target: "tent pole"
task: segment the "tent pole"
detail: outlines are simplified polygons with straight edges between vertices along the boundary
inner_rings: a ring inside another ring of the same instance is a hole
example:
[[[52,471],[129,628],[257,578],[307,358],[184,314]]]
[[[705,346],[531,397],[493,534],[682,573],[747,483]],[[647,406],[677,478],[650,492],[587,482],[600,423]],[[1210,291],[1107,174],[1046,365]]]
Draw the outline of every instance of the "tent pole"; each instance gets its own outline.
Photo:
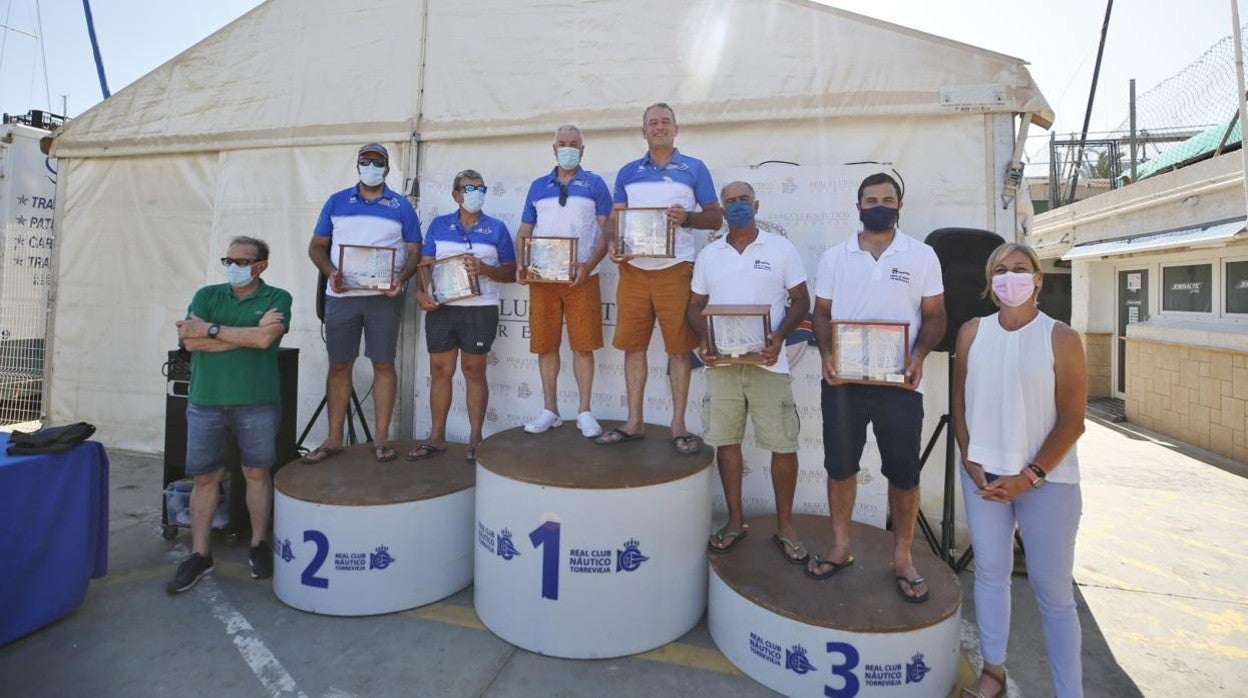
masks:
[[[1236,0],[1231,0],[1231,6],[1235,55],[1236,75],[1238,94],[1238,116],[1241,130],[1240,149],[1243,166],[1243,183],[1245,191],[1245,197],[1246,211],[1248,211],[1248,149],[1243,147],[1244,134],[1248,132],[1248,106],[1246,102],[1244,67],[1240,19]]]

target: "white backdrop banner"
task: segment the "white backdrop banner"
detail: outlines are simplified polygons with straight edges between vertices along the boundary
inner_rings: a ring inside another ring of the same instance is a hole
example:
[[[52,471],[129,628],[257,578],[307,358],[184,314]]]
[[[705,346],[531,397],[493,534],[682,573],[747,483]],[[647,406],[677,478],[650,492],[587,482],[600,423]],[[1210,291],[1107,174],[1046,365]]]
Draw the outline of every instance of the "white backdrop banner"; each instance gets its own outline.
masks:
[[[859,228],[854,204],[858,185],[864,177],[882,169],[878,164],[819,167],[803,167],[777,164],[753,168],[728,168],[711,171],[717,188],[737,179],[751,183],[760,202],[759,227],[792,240],[805,262],[812,287],[821,253]],[[542,409],[541,386],[536,356],[529,352],[528,288],[509,283],[502,287],[499,335],[488,358],[489,404],[484,430],[486,436],[521,425],[535,417]],[[801,420],[798,484],[794,512],[827,515],[820,398],[820,359],[807,322],[787,340],[794,395]],[[605,347],[597,352],[592,405],[594,414],[600,419],[624,420],[627,414],[622,352],[612,346],[616,317],[617,270],[608,259],[600,266]],[[887,491],[873,434],[869,434],[862,461],[854,520],[881,527],[885,524]],[[514,237],[529,184],[538,174],[482,173],[491,191],[483,212],[504,221]],[[746,517],[774,511],[768,453],[758,448],[750,427],[743,444],[746,465],[743,496]],[[649,351],[649,376],[646,387],[645,422],[667,425],[672,408],[661,337],[656,329]],[[424,174],[419,212],[423,224],[456,208],[449,191],[454,172]],[[418,350],[415,435],[427,435],[430,419],[428,398],[429,366],[422,336]],[[574,421],[579,399],[565,336],[558,387],[560,414]],[[462,375],[455,374],[454,398],[448,423],[448,439],[465,443],[469,432]],[[691,430],[701,434],[700,407],[704,392],[703,369],[694,369],[686,420]],[[726,509],[717,475],[715,510]],[[697,235],[698,249],[725,230],[714,233]],[[612,187],[615,171],[599,173]],[[574,422],[561,428],[575,428]]]

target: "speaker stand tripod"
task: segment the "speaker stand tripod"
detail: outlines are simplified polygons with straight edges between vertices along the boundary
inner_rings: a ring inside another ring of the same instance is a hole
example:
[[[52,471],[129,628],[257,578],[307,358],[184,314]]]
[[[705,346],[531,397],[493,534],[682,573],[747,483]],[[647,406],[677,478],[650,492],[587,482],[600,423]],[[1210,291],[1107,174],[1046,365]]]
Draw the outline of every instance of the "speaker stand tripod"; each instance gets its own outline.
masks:
[[[939,540],[933,528],[920,507],[918,514],[918,525],[934,554],[957,571],[969,563],[970,547],[963,555],[961,560],[955,559],[954,549],[955,543],[955,504],[956,460],[954,456],[954,438],[951,421],[952,391],[955,358],[950,351],[947,355],[948,366],[946,411],[941,416],[921,455],[920,462],[920,471],[925,466],[942,433],[946,433],[945,446],[944,489],[943,493],[941,530]]]
[[[355,419],[359,419],[361,429],[365,437],[365,442],[373,442],[373,437],[368,427],[359,397],[352,386],[351,393],[351,399],[347,407],[346,419],[347,437],[346,444],[353,445],[359,443],[355,427]],[[322,399],[301,433],[296,444],[296,450],[303,451],[302,445],[321,413],[327,406],[327,393]]]

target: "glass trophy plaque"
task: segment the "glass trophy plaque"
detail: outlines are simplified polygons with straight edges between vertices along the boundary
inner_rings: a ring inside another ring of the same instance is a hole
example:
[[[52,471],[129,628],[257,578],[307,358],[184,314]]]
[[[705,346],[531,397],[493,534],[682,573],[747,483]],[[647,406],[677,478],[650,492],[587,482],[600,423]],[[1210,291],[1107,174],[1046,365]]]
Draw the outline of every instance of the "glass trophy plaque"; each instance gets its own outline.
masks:
[[[464,263],[470,255],[465,253],[421,263],[419,271],[423,285],[427,294],[440,304],[480,295],[479,282],[476,275],[469,273]]]
[[[753,305],[707,305],[701,313],[705,321],[710,354],[716,356],[718,364],[765,364],[765,359],[761,353],[771,332],[770,306],[763,304]]]
[[[522,263],[522,278],[529,283],[557,283],[568,284],[575,280],[576,274],[577,248],[578,240],[574,238],[529,236],[519,238],[520,245],[519,256]]]
[[[617,211],[617,226],[616,245],[618,254],[636,257],[671,258],[675,257],[675,225],[666,219],[666,208],[625,208]]]
[[[338,245],[339,256],[337,268],[342,275],[342,287],[346,290],[386,290],[391,288],[395,277],[394,272],[396,249],[392,247],[382,247],[351,245]]]
[[[832,321],[832,339],[833,361],[838,378],[850,382],[889,385],[902,385],[905,381],[904,375],[909,349],[909,325],[904,323]]]

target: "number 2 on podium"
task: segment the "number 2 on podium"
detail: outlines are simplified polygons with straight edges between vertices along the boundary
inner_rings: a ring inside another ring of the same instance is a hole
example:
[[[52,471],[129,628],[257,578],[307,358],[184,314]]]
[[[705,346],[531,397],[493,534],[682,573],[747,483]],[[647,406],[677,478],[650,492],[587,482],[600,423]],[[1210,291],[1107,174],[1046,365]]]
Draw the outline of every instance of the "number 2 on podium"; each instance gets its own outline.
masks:
[[[547,521],[530,532],[529,537],[534,548],[542,547],[542,572],[541,597],[552,600],[558,600],[559,583],[560,523],[556,521]]]

